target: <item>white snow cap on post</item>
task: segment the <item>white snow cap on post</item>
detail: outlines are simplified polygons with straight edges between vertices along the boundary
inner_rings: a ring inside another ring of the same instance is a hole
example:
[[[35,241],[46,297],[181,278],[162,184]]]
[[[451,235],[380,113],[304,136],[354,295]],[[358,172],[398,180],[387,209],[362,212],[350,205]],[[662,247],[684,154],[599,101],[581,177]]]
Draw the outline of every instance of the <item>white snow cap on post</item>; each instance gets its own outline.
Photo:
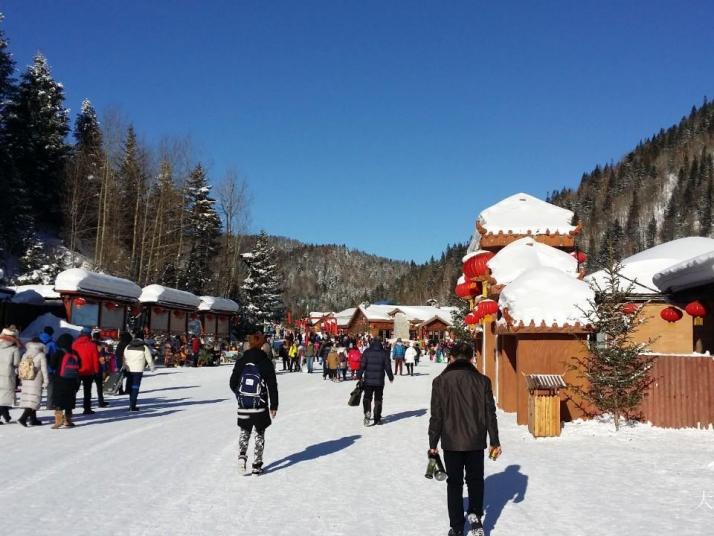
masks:
[[[143,288],[140,296],[139,301],[143,303],[154,303],[166,305],[175,305],[195,309],[200,305],[201,299],[189,292],[166,287],[156,284],[152,284]]]
[[[79,268],[73,268],[62,272],[57,276],[54,287],[55,291],[59,293],[67,292],[92,294],[94,295],[129,299],[132,300],[137,300],[141,294],[141,288],[131,281],[109,275],[92,272]]]
[[[556,268],[548,267],[541,267],[526,271],[504,288],[500,295],[499,304],[502,310],[508,309],[508,313],[516,324],[528,325],[532,322],[537,326],[544,324],[549,327],[555,324],[560,327],[578,324],[584,325],[588,323],[586,316],[583,311],[590,309],[589,300],[594,299],[594,293],[588,284],[567,274]]]
[[[527,270],[539,267],[551,267],[573,277],[578,277],[578,264],[574,257],[556,248],[538,242],[530,237],[525,237],[511,243],[498,252],[487,264],[491,271],[493,276],[498,284],[509,284]]]
[[[232,300],[224,298],[207,296],[201,296],[198,310],[203,311],[207,311],[223,313],[234,313],[238,312],[239,308],[238,304]]]
[[[544,234],[548,232],[553,233],[567,234],[577,229],[572,224],[574,213],[567,209],[551,204],[525,193],[518,193],[503,200],[482,211],[479,216],[478,221],[487,232],[496,234],[500,232],[516,234]]]
[[[626,288],[633,281],[637,281],[634,285],[633,292],[641,295],[658,294],[659,290],[654,281],[655,274],[694,257],[714,251],[714,239],[702,237],[686,237],[658,245],[627,258],[622,261],[621,279],[620,286]],[[586,276],[586,281],[595,281],[603,290],[606,285],[606,274],[603,269]],[[658,279],[662,285],[662,279]]]

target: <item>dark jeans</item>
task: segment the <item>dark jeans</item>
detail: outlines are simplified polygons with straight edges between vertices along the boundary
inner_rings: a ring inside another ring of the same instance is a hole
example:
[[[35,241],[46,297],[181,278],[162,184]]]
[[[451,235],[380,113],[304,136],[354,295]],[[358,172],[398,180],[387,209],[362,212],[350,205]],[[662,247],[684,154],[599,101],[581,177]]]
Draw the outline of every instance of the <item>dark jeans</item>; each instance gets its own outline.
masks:
[[[397,375],[398,370],[399,371],[399,375],[403,375],[403,369],[404,359],[395,359],[394,362],[394,375]]]
[[[406,363],[407,370],[407,374],[413,376],[414,374],[414,364],[412,363]]]
[[[282,369],[283,371],[290,370],[290,362],[289,358],[285,357],[283,357],[282,360]]]
[[[46,405],[48,410],[52,410],[56,408],[54,408],[53,397],[55,377],[53,372],[48,375],[48,383],[46,391]]]
[[[99,372],[94,378],[94,382],[97,388],[98,397],[98,401],[100,405],[104,405],[103,386],[103,374]]]
[[[373,395],[375,401],[374,406],[373,419],[375,423],[381,420],[384,386],[377,386],[365,385],[364,389],[363,408],[365,413],[371,412],[372,401]]]
[[[87,411],[91,410],[91,398],[92,386],[95,382],[97,377],[94,375],[90,376],[81,376],[80,379],[81,386],[83,387],[83,409]],[[99,403],[103,403],[103,395],[101,387],[101,382],[98,385],[98,399]]]
[[[136,408],[139,391],[143,375],[143,372],[127,372],[127,384],[126,388],[129,392],[130,398],[130,408]]]
[[[468,513],[475,513],[481,518],[483,515],[484,481],[484,450],[475,450],[473,451],[444,451],[444,464],[448,476],[447,483],[447,498],[450,526],[455,529],[463,530],[464,520],[463,501],[462,497],[465,471],[469,502]]]

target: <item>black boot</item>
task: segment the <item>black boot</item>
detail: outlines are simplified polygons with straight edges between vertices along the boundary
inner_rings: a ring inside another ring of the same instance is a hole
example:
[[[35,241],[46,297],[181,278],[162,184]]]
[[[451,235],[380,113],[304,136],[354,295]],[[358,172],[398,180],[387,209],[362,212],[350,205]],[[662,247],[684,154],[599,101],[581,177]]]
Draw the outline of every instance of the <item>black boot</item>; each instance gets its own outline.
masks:
[[[30,418],[30,422],[33,426],[37,426],[45,424],[42,421],[37,418],[37,414],[36,410],[32,410],[31,413]]]
[[[27,427],[27,420],[31,415],[31,410],[26,408],[23,412],[21,416],[18,420],[18,423],[22,425],[23,427]]]
[[[11,418],[8,407],[2,407],[0,414],[4,419],[5,423],[9,423],[11,420]]]

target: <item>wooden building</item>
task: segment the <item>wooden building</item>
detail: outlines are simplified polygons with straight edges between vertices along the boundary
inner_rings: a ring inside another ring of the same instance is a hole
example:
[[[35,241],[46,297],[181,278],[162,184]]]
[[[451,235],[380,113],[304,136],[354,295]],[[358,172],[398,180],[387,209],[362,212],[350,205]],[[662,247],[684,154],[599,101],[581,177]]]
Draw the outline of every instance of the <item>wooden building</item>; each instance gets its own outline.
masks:
[[[143,307],[147,325],[152,334],[160,334],[179,335],[188,334],[190,315],[196,315],[201,301],[198,297],[188,292],[153,284],[143,288],[139,300]]]
[[[218,338],[224,338],[229,337],[231,321],[237,314],[239,308],[237,303],[232,300],[224,298],[207,296],[201,296],[198,308],[198,316],[201,320],[202,334]]]
[[[72,324],[86,327],[99,328],[102,332],[102,336],[108,338],[117,338],[120,330],[126,329],[128,316],[131,308],[138,309],[141,290],[139,286],[128,280],[104,274],[95,273],[83,269],[75,268],[60,273],[56,278],[54,289],[60,295],[64,305],[67,319]]]

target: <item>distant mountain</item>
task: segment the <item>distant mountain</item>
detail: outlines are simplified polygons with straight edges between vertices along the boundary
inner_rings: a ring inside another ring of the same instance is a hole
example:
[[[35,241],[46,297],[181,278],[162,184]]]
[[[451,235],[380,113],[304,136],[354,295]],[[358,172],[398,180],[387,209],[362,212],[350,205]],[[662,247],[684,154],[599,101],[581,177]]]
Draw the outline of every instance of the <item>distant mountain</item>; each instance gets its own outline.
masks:
[[[583,229],[578,243],[589,255],[589,269],[596,269],[605,261],[607,245],[611,245],[616,256],[622,258],[660,243],[685,236],[714,236],[713,218],[714,186],[714,104],[706,101],[700,108],[695,107],[675,125],[641,142],[617,163],[599,166],[583,176],[577,189],[564,188],[549,195],[548,201],[573,210]]]

